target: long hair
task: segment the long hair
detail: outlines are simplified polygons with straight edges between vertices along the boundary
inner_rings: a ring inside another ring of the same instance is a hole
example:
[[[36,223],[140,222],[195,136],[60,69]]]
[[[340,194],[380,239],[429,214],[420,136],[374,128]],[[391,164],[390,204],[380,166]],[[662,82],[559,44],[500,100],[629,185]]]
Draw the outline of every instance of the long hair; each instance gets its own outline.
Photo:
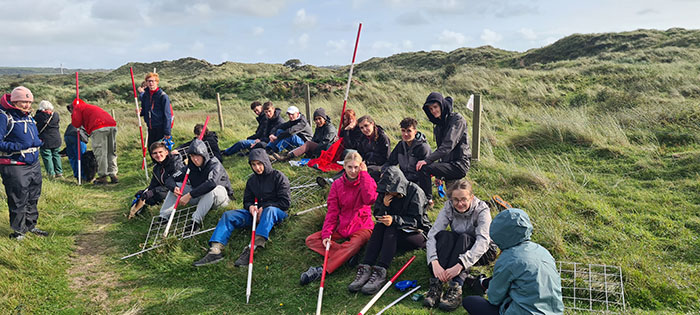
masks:
[[[376,124],[372,117],[369,115],[364,115],[358,119],[358,125],[365,121],[367,121],[373,125],[372,135],[371,133],[370,138],[373,141],[377,141],[378,137],[379,137],[378,133],[378,129]]]

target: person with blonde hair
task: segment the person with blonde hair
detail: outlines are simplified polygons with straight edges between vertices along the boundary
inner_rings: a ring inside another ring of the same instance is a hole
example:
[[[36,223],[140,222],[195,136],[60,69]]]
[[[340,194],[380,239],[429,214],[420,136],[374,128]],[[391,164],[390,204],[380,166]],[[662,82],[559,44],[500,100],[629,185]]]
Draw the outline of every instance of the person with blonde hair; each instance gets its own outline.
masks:
[[[46,100],[42,100],[39,104],[39,108],[34,116],[39,133],[39,137],[43,142],[40,151],[40,155],[44,164],[44,167],[49,177],[63,177],[62,161],[59,153],[62,142],[60,131],[59,129],[60,119],[58,112],[55,112],[52,103]]]
[[[171,130],[173,123],[174,114],[171,103],[168,96],[159,86],[159,75],[156,73],[148,73],[145,78],[147,87],[140,97],[141,107],[140,116],[143,117],[148,129],[147,149],[153,142],[171,138]]]

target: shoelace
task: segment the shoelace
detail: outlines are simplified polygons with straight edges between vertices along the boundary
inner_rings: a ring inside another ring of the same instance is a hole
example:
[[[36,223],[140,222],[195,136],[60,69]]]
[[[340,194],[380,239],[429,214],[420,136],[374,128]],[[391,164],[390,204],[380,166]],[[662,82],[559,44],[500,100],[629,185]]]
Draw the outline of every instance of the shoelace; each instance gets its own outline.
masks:
[[[355,280],[356,281],[360,280],[364,272],[362,271],[365,269],[362,269],[358,268],[358,269]]]
[[[379,275],[379,272],[375,270],[373,270],[368,281],[369,283],[373,283],[374,282],[378,279]]]

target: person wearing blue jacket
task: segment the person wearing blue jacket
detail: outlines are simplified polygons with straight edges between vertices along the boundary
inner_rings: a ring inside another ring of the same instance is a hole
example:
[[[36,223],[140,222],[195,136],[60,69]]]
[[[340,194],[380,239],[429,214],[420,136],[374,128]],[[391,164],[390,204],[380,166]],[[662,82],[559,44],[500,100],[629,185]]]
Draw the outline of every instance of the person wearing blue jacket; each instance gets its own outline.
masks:
[[[554,259],[546,248],[530,240],[533,228],[529,217],[523,210],[512,208],[499,213],[493,220],[490,227],[490,237],[502,251],[495,264],[492,278],[479,280],[481,287],[487,289],[488,301],[480,296],[468,296],[463,299],[463,307],[471,314],[563,314],[564,307],[562,298],[561,281]]]
[[[153,142],[171,138],[171,131],[174,115],[171,103],[167,94],[163,90],[158,87],[159,81],[159,75],[155,73],[148,73],[145,78],[147,87],[140,97],[141,108],[140,115],[143,117],[148,129],[147,149]]]
[[[39,149],[42,144],[35,121],[30,115],[33,96],[28,88],[19,85],[9,94],[4,94],[0,99],[0,173],[6,192],[9,214],[10,224],[13,231],[8,237],[18,240],[22,240],[27,232],[46,237],[48,233],[36,227],[39,215],[37,205],[41,193],[42,181],[41,167],[39,162]]]

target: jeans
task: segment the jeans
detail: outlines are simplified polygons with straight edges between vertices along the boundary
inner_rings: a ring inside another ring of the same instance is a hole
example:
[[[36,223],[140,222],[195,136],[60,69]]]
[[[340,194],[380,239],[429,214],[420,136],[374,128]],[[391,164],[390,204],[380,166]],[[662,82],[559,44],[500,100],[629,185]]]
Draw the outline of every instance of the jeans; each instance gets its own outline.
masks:
[[[237,228],[242,228],[252,226],[252,222],[253,218],[249,210],[239,209],[227,211],[223,214],[216,227],[209,242],[210,246],[214,242],[220,243],[226,245],[232,232]],[[256,234],[268,239],[272,227],[276,224],[287,218],[288,214],[277,207],[269,206],[264,208],[259,221],[256,226]]]
[[[266,149],[270,149],[276,152],[280,152],[285,149],[290,149],[298,147],[303,145],[304,141],[300,137],[296,135],[292,135],[281,139],[279,138],[273,142],[268,143]],[[276,133],[276,136],[283,132],[279,129]]]
[[[255,140],[251,140],[247,139],[245,140],[241,140],[237,142],[233,145],[225,150],[224,149],[223,155],[228,156],[232,155],[244,149],[249,149],[252,144],[255,143]]]

